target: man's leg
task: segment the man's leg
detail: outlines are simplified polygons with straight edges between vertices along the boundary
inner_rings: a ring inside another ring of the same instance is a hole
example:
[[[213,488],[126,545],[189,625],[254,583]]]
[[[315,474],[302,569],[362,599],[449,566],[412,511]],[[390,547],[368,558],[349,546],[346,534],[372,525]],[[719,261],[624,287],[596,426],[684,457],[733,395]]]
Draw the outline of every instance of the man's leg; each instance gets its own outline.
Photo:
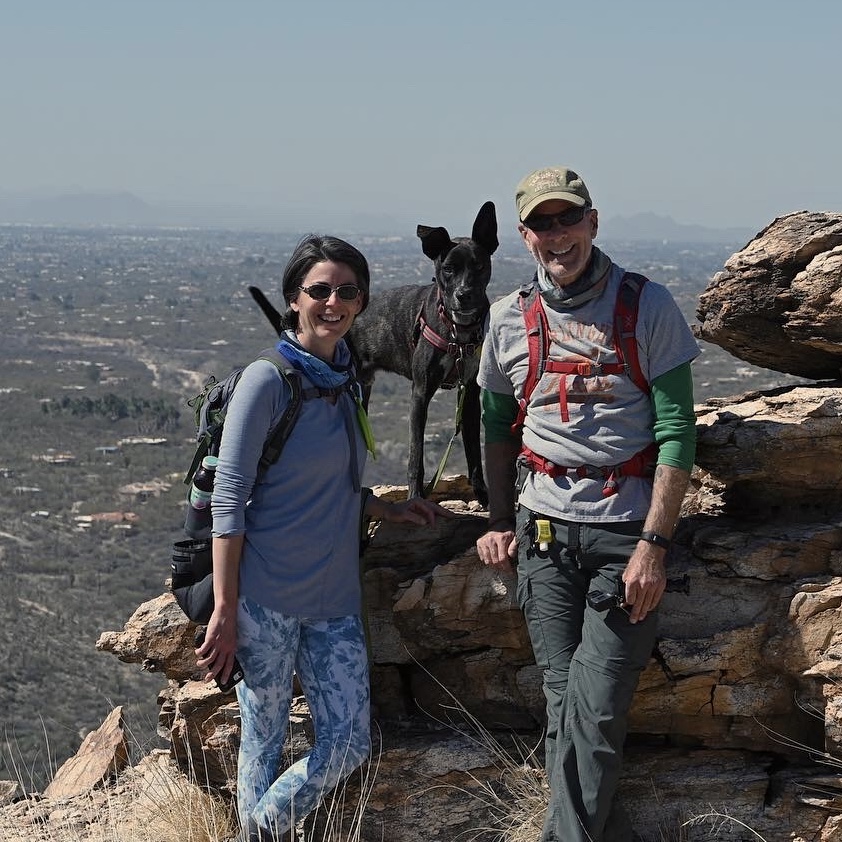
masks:
[[[571,660],[552,780],[553,803],[545,829],[545,839],[566,842],[582,839],[597,842],[624,842],[631,839],[631,828],[627,821],[609,820],[620,775],[628,712],[641,673],[649,660],[655,641],[657,618],[651,613],[643,623],[631,624],[625,611],[619,608],[600,611],[585,607],[581,642]],[[638,540],[639,524],[617,524],[600,526],[583,526],[580,565],[591,577],[590,588],[613,593]]]
[[[584,598],[588,578],[566,554],[568,535],[566,525],[554,524],[555,540],[548,551],[539,551],[535,546],[527,524],[531,513],[522,508],[518,515],[518,535],[526,535],[519,546],[518,569],[518,600],[527,624],[536,664],[543,669],[543,688],[546,701],[547,729],[545,744],[545,768],[548,780],[552,780],[560,719],[568,682],[568,673],[573,655],[579,645],[584,614]]]

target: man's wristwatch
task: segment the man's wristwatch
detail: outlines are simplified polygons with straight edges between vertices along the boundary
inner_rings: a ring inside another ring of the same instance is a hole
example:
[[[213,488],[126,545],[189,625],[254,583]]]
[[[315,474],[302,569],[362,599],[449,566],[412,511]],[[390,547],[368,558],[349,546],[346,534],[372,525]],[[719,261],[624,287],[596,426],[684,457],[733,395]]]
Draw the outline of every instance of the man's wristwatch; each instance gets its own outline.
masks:
[[[647,542],[664,549],[669,549],[671,545],[671,540],[662,535],[653,531],[645,530],[641,532],[640,539]]]

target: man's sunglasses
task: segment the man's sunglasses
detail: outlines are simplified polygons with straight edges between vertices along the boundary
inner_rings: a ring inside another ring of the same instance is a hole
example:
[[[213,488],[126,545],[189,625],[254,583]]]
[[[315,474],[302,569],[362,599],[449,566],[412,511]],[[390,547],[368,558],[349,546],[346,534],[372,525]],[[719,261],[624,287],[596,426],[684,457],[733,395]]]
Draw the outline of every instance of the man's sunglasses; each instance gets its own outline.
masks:
[[[522,224],[533,232],[545,232],[551,230],[555,221],[562,227],[569,227],[577,224],[583,219],[586,212],[591,209],[587,204],[586,206],[568,208],[567,210],[554,214],[534,214],[529,216]]]
[[[299,289],[303,291],[316,301],[325,301],[329,299],[332,293],[336,293],[339,299],[346,301],[353,301],[357,299],[360,294],[361,290],[357,285],[349,284],[345,284],[333,287],[326,283],[317,282],[306,286],[299,286]]]

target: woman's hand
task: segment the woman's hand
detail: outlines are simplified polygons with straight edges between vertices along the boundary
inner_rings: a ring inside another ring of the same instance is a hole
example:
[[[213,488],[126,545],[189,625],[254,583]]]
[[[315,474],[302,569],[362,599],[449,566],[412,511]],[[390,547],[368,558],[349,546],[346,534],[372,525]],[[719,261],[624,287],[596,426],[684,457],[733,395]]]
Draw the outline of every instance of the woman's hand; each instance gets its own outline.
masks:
[[[411,523],[417,525],[435,526],[436,517],[453,518],[457,515],[452,511],[424,498],[416,497],[401,502],[390,502],[372,495],[369,499],[366,508],[366,514],[376,520],[381,520],[396,523]]]
[[[243,534],[228,536],[213,536],[213,567],[214,610],[207,626],[204,643],[195,650],[199,668],[208,670],[204,680],[211,681],[216,675],[223,684],[228,681],[233,668],[237,645],[238,579],[239,566],[244,540]]]
[[[215,609],[211,617],[207,627],[203,644],[195,650],[197,657],[197,664],[200,669],[206,669],[205,681],[210,682],[217,676],[222,683],[227,682],[233,669],[237,645],[237,622],[236,611],[232,612]]]

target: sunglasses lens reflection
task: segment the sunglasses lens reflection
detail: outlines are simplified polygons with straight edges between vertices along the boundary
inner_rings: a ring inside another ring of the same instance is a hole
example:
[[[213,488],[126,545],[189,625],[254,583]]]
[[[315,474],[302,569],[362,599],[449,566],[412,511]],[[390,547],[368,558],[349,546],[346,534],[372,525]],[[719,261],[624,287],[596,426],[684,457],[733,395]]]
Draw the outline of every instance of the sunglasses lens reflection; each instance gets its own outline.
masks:
[[[348,301],[354,301],[358,296],[361,290],[355,285],[349,284],[341,285],[335,288],[325,283],[315,283],[308,286],[299,287],[312,298],[318,301],[324,301],[328,299],[334,291],[341,300]]]
[[[554,222],[558,222],[563,227],[568,227],[579,223],[583,218],[588,208],[587,206],[570,208],[560,213],[554,214],[538,214],[531,216],[523,223],[526,227],[535,232],[542,232],[549,231],[552,227]]]

